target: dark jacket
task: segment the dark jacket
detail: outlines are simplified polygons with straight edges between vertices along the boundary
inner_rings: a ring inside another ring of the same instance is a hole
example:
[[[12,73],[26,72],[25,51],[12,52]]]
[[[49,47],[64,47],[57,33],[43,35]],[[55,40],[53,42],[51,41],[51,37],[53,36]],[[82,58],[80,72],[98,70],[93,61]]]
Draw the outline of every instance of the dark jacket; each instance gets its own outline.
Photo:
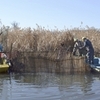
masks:
[[[3,51],[3,47],[0,43],[0,51]]]
[[[86,48],[88,52],[94,52],[94,49],[92,44],[90,40],[89,39],[85,39],[84,44],[83,48],[84,46]]]

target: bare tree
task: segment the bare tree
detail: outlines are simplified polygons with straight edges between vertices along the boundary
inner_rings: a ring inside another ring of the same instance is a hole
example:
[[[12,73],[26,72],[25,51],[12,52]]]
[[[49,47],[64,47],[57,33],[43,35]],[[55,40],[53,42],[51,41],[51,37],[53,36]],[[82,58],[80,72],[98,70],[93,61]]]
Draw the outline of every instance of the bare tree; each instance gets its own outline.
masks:
[[[14,21],[15,22],[11,23],[12,27],[15,29],[19,28],[19,23],[18,23]]]

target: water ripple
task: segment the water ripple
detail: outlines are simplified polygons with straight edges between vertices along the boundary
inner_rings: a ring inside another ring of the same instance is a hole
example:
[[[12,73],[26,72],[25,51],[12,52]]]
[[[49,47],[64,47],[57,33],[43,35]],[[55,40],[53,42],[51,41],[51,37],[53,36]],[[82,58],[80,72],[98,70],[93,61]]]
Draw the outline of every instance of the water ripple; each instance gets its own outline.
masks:
[[[27,74],[21,75],[17,74],[13,75],[10,77],[8,75],[0,76],[0,100],[100,100],[99,93],[100,95],[100,80],[99,76],[91,75],[63,75],[43,73],[41,74]]]

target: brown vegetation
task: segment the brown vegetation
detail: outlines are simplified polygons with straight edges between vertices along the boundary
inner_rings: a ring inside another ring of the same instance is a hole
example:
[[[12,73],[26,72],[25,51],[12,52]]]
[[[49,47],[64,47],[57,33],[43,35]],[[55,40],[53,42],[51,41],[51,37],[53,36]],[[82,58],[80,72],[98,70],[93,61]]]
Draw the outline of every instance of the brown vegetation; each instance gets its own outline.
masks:
[[[21,65],[23,69],[24,67],[23,66],[27,66],[26,69],[30,68],[31,71],[31,67],[35,67],[34,71],[35,70],[37,70],[37,68],[41,68],[39,70],[43,67],[40,65],[42,65],[47,67],[48,66],[51,68],[51,67],[55,67],[53,68],[52,69],[52,73],[55,69],[55,71],[59,72],[62,70],[62,72],[72,72],[73,70],[77,72],[79,71],[83,72],[87,71],[85,63],[84,59],[81,59],[81,57],[78,57],[74,58],[71,54],[74,42],[74,38],[82,39],[80,38],[85,37],[86,37],[90,39],[92,41],[95,51],[99,53],[100,43],[100,38],[99,40],[100,34],[100,30],[93,28],[82,29],[76,28],[69,30],[63,30],[59,31],[58,29],[54,30],[49,30],[42,28],[38,26],[37,29],[25,28],[14,27],[12,28],[6,28],[4,25],[2,28],[3,32],[4,33],[0,35],[0,41],[3,45],[4,46],[4,50],[11,53],[11,59],[12,59],[14,64],[14,68],[18,69],[18,65],[20,70],[21,66],[20,68]],[[39,64],[38,66],[38,62],[39,60]],[[46,66],[47,65],[44,64],[50,64]],[[44,63],[42,62],[43,60],[44,62]],[[40,62],[41,60],[41,64]],[[51,62],[52,60],[52,64]],[[15,52],[16,51],[18,52]],[[52,65],[53,64],[55,65]],[[47,69],[48,71],[48,68]],[[59,71],[58,70],[59,68]]]
[[[73,38],[76,38],[81,39],[82,37],[86,37],[90,39],[92,41],[95,51],[98,52],[100,51],[100,38],[99,40],[100,34],[100,30],[98,29],[93,28],[89,28],[89,27],[85,29],[74,28],[69,30],[63,30],[59,31],[58,29],[52,30],[48,30],[44,28],[42,28],[39,26],[37,26],[37,29],[25,28],[15,27],[7,28],[4,26],[3,25],[2,30],[4,29],[3,35],[2,33],[0,39],[0,40],[3,45],[4,45],[4,49],[7,51],[12,51],[10,50],[14,51],[29,52],[34,52],[32,51],[36,52],[47,51],[53,51],[51,52],[57,51],[59,54],[59,50],[62,51],[66,51],[64,52],[72,50],[73,44]]]
[[[12,44],[12,48],[13,50],[24,51],[54,51],[56,50],[62,45],[67,48],[68,47],[72,45],[73,43],[73,38],[71,34],[69,33],[71,32],[65,31],[58,31],[56,30],[52,31],[43,29],[38,27],[37,29],[33,29],[33,30],[29,28],[22,29],[20,28],[9,28],[7,36],[7,47],[9,51]],[[2,40],[4,36],[4,34],[2,34],[1,39]]]

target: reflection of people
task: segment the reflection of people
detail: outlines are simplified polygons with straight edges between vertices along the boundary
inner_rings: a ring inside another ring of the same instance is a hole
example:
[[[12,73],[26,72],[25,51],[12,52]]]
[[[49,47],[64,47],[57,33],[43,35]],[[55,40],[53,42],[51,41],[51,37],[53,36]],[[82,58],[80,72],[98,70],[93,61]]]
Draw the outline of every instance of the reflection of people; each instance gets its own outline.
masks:
[[[91,92],[93,87],[92,86],[92,85],[94,82],[95,81],[94,76],[93,76],[90,74],[91,75],[85,74],[85,77],[84,75],[82,76],[86,78],[84,78],[82,82],[82,86],[81,91],[85,93]],[[87,84],[86,85],[86,83],[87,83]]]
[[[93,64],[94,62],[94,49],[92,44],[90,40],[84,37],[82,39],[84,43],[84,45],[81,49],[85,47],[87,50],[87,59],[89,64]]]
[[[83,46],[83,42],[77,39],[74,39],[75,44],[74,45],[73,51],[73,55],[76,55],[81,56],[86,54],[86,48],[82,48],[82,49],[79,48]]]

